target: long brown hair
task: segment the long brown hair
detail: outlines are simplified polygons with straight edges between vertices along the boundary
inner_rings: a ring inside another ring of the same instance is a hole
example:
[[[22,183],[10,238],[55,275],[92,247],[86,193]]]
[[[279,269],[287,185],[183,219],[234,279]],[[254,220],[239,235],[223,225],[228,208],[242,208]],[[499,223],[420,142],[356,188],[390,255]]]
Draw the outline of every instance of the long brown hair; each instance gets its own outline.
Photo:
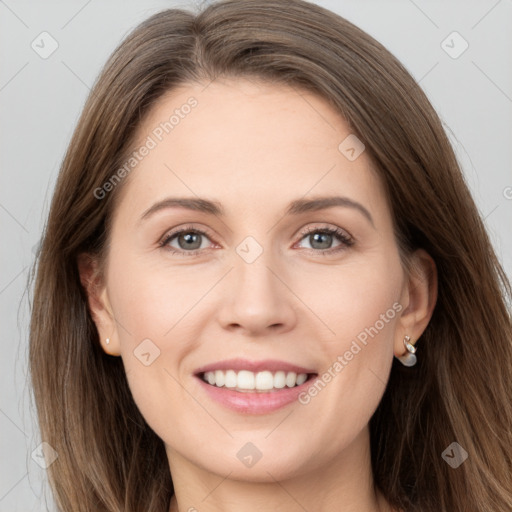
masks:
[[[197,14],[174,8],[158,13],[139,25],[117,48],[102,71],[88,99],[64,159],[57,182],[37,264],[32,273],[35,283],[30,332],[30,368],[42,437],[59,455],[47,471],[58,506],[64,511],[167,511],[173,488],[163,443],[147,425],[131,397],[121,359],[103,353],[77,270],[77,255],[87,253],[103,259],[108,248],[110,222],[123,181],[100,200],[94,194],[122,165],[143,117],[161,96],[179,85],[195,82],[207,83],[219,76],[256,78],[313,92],[328,100],[362,141],[387,190],[397,238],[404,258],[417,248],[423,248],[433,257],[438,269],[438,301],[430,323],[420,340],[421,356],[415,368],[407,368],[394,361],[386,391],[370,423],[372,464],[375,483],[392,505],[408,511],[436,512],[501,511],[512,510],[512,348],[511,319],[506,304],[511,295],[510,285],[498,261],[437,114],[414,79],[382,45],[342,17],[302,0],[231,0],[212,3]],[[442,459],[442,452],[455,441],[468,452],[468,460],[454,470]]]

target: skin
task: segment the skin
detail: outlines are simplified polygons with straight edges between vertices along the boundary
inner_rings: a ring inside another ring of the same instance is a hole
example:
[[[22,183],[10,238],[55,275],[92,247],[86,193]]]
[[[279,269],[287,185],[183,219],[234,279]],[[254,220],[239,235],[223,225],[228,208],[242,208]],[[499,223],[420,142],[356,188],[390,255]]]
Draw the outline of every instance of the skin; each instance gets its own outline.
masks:
[[[437,292],[435,265],[422,249],[411,256],[417,270],[411,276],[405,272],[395,240],[391,215],[384,189],[365,151],[351,162],[337,148],[351,132],[343,118],[321,97],[284,86],[237,79],[218,79],[210,84],[191,84],[172,91],[158,101],[139,128],[136,147],[192,95],[199,103],[137,166],[125,181],[113,222],[110,247],[103,278],[95,278],[98,262],[80,264],[81,278],[89,292],[89,303],[105,352],[122,357],[132,394],[146,421],[165,444],[175,490],[170,511],[261,511],[265,510],[368,511],[392,510],[372,482],[368,423],[383,394],[394,356],[404,355],[403,337],[408,334],[414,344],[426,327],[434,309]],[[314,369],[320,375],[350,348],[352,341],[398,302],[401,309],[306,406],[296,402],[269,414],[249,415],[229,410],[208,397],[193,374],[198,367],[227,358],[277,359]],[[140,222],[141,215],[157,202],[169,196],[198,197],[218,201],[225,210],[225,217],[179,208],[162,209]],[[286,207],[295,199],[342,195],[363,205],[371,215],[372,223],[357,208],[342,206],[285,216]],[[187,225],[206,230],[198,254],[189,257],[186,242],[176,237],[167,244],[184,255],[173,254],[157,244],[171,229]],[[334,236],[323,245],[302,231],[307,228],[339,227],[353,239],[353,245],[346,246]],[[247,236],[252,236],[264,251],[253,263],[247,263],[235,250]],[[148,337],[161,354],[147,367],[132,352]],[[235,455],[248,442],[255,444],[263,457],[249,469]]]

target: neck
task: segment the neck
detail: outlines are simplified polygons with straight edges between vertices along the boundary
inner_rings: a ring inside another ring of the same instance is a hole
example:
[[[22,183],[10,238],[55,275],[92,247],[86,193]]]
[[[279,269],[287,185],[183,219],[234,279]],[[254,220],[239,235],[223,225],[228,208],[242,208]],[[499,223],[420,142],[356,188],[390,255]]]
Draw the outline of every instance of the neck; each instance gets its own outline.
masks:
[[[289,512],[300,510],[323,512],[335,510],[339,512],[354,512],[363,510],[369,512],[391,512],[391,509],[380,492],[374,488],[371,466],[368,429],[364,429],[348,448],[341,453],[337,453],[323,466],[297,472],[287,478],[278,480],[271,475],[271,470],[264,471],[264,476],[257,481],[237,480],[230,478],[231,471],[228,467],[225,475],[216,474],[199,467],[167,447],[169,461],[175,492],[171,502],[170,512],[240,512],[258,512],[270,510]]]

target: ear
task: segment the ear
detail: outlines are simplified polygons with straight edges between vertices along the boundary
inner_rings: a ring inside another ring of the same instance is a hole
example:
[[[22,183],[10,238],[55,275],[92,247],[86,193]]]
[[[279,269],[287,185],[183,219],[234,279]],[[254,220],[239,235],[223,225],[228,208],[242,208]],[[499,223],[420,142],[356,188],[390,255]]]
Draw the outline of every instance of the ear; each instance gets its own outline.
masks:
[[[89,310],[98,332],[100,343],[103,349],[107,354],[115,356],[120,355],[120,347],[117,326],[108,297],[107,290],[97,259],[88,254],[84,253],[78,256],[77,261],[81,284],[87,295]],[[107,338],[110,340],[107,345]]]
[[[434,260],[424,249],[417,249],[410,258],[410,271],[407,277],[402,294],[401,301],[403,308],[400,319],[399,336],[395,341],[394,354],[398,357],[407,353],[402,340],[406,335],[411,338],[410,343],[414,345],[426,328],[432,316],[437,299],[438,285],[437,269]]]

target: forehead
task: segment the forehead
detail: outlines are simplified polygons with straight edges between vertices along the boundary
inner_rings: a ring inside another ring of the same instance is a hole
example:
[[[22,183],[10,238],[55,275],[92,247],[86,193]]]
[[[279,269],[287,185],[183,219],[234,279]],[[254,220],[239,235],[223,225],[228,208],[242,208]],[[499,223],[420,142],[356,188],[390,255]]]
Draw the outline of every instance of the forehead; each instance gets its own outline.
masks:
[[[338,193],[382,207],[377,203],[383,199],[383,190],[364,150],[356,160],[349,160],[342,151],[353,136],[344,118],[319,96],[290,86],[238,79],[218,79],[211,83],[188,84],[172,90],[158,100],[139,127],[133,148],[150,147],[131,172],[123,195],[130,196],[128,202],[132,205],[162,198],[169,193],[223,198],[228,203],[237,203],[238,208],[251,208],[259,199],[280,208],[283,204],[308,194]]]

